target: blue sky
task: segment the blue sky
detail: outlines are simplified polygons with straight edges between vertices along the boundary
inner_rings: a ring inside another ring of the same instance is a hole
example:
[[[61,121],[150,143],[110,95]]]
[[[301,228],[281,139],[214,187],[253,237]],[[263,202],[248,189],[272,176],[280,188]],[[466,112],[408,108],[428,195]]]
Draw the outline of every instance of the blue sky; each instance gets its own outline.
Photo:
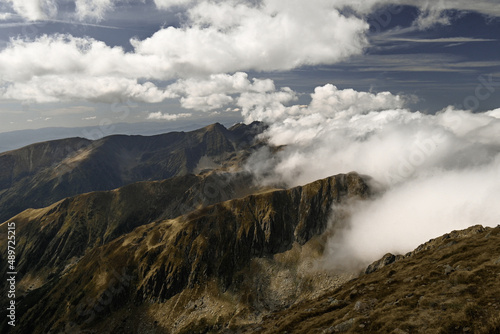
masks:
[[[149,1],[81,0],[5,0],[0,2],[0,132],[51,127],[107,126],[112,123],[164,123],[168,125],[220,121],[227,124],[243,120],[270,120],[285,107],[296,105],[298,109],[309,104],[316,88],[331,84],[337,88],[333,94],[356,92],[380,93],[387,91],[405,101],[387,106],[434,114],[448,106],[476,112],[500,108],[500,5],[496,0],[462,1],[400,1],[377,0],[361,1],[325,0],[280,2],[276,0],[246,1],[161,0]]]

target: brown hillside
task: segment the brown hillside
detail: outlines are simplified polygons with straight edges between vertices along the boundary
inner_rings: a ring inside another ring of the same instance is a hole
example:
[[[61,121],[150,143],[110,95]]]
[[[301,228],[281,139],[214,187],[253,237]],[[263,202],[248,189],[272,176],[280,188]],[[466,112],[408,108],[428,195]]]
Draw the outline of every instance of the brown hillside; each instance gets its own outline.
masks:
[[[0,223],[29,208],[40,208],[45,207],[65,198],[88,192],[109,190],[140,181],[160,180],[192,173],[198,174],[204,170],[229,168],[241,163],[253,148],[255,136],[263,130],[262,124],[254,123],[249,125],[239,124],[227,129],[218,123],[190,132],[174,132],[150,137],[117,135],[94,141],[78,138],[67,139],[35,144],[17,150],[0,153]]]
[[[500,226],[493,228],[475,226],[463,231],[455,231],[426,243],[405,256],[395,257],[389,254],[370,269],[385,262],[386,266],[351,281],[341,287],[315,299],[303,302],[291,308],[270,315],[260,323],[244,328],[244,333],[392,333],[396,334],[411,333],[500,333]]]
[[[68,331],[93,328],[101,333],[121,333],[138,332],[134,328],[157,323],[157,329],[161,332],[169,332],[168,328],[176,328],[176,332],[188,332],[203,318],[189,319],[178,326],[174,324],[183,317],[183,310],[202,293],[213,298],[214,309],[227,305],[220,318],[216,317],[207,321],[207,327],[219,326],[235,315],[233,307],[249,302],[241,299],[241,291],[235,290],[242,278],[240,274],[245,272],[253,259],[271,258],[276,254],[291,250],[295,244],[303,245],[325,231],[334,204],[356,197],[366,198],[370,191],[364,180],[356,174],[335,176],[300,187],[284,190],[276,190],[219,203],[173,219],[165,220],[138,227],[131,232],[101,246],[88,250],[78,262],[58,276],[54,276],[38,289],[31,291],[20,301],[20,325],[14,332],[42,333]],[[150,314],[157,311],[170,313],[171,319]]]

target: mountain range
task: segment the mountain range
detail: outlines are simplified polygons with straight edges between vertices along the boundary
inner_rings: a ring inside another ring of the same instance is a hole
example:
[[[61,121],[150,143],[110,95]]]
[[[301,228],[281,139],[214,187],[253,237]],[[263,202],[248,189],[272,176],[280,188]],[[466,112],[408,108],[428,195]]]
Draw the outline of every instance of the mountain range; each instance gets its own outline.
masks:
[[[1,224],[0,245],[6,249],[8,223],[16,224],[17,325],[10,328],[5,317],[1,321],[1,333],[337,333],[500,333],[500,228],[484,228],[479,225],[463,231],[455,231],[427,242],[408,254],[389,254],[358,272],[346,272],[324,267],[322,261],[329,238],[343,228],[349,217],[343,206],[356,201],[369,201],[378,195],[369,176],[355,173],[340,174],[292,188],[277,184],[263,186],[243,167],[249,155],[267,144],[261,134],[266,127],[258,122],[248,125],[238,124],[229,128],[215,124],[190,132],[177,132],[154,136],[113,136],[94,141],[76,138],[40,143],[0,154],[0,192]],[[7,254],[0,253],[0,274],[7,276]],[[7,296],[1,295],[0,304],[7,305]],[[8,282],[2,280],[0,287],[5,290]]]
[[[93,141],[82,138],[71,138],[34,144],[17,150],[0,153],[0,221],[3,221],[28,208],[41,208],[67,197],[93,191],[111,190],[134,182],[150,180],[161,180],[190,173],[198,173],[205,170],[235,167],[246,156],[252,151],[255,136],[262,131],[263,124],[253,123],[249,125],[239,124],[227,129],[222,125],[217,123],[201,129],[189,132],[174,132],[149,137],[116,135]]]

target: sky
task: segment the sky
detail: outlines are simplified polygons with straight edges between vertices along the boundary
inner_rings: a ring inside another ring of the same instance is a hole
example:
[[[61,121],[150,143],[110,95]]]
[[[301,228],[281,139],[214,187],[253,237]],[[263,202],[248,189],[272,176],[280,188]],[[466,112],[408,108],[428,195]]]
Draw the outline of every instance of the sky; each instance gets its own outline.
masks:
[[[184,0],[1,0],[0,5],[0,132],[57,127],[100,127],[102,135],[111,134],[110,124],[119,123],[145,123],[167,125],[221,122],[229,125],[235,122],[272,119],[269,115],[284,106],[309,104],[316,88],[332,85],[340,91],[352,89],[357,92],[380,93],[387,92],[401,97],[400,107],[432,115],[450,106],[475,112],[492,110],[500,106],[500,5],[497,0],[459,1],[360,0],[356,1],[336,0],[234,0],[224,1]],[[276,110],[268,112],[270,105]],[[127,131],[135,132],[131,125]]]

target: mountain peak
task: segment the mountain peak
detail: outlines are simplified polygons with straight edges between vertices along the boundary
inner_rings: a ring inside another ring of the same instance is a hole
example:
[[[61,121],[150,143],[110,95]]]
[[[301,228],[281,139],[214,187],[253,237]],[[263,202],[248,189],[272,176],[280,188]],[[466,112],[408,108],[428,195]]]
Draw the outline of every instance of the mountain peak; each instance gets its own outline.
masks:
[[[225,126],[218,122],[211,124],[203,128],[204,130],[209,131],[228,131],[228,130]]]
[[[161,135],[149,136],[134,136],[114,135],[95,141],[77,138],[34,144],[21,149],[0,154],[0,190],[3,194],[0,198],[0,222],[4,221],[27,208],[38,208],[49,205],[66,197],[88,192],[110,190],[135,182],[147,180],[160,180],[195,172],[199,169],[200,161],[210,160],[210,165],[222,168],[238,166],[253,149],[252,145],[258,133],[255,128],[242,128],[236,133],[229,131],[221,123],[215,123],[204,128],[189,132],[173,132]]]

